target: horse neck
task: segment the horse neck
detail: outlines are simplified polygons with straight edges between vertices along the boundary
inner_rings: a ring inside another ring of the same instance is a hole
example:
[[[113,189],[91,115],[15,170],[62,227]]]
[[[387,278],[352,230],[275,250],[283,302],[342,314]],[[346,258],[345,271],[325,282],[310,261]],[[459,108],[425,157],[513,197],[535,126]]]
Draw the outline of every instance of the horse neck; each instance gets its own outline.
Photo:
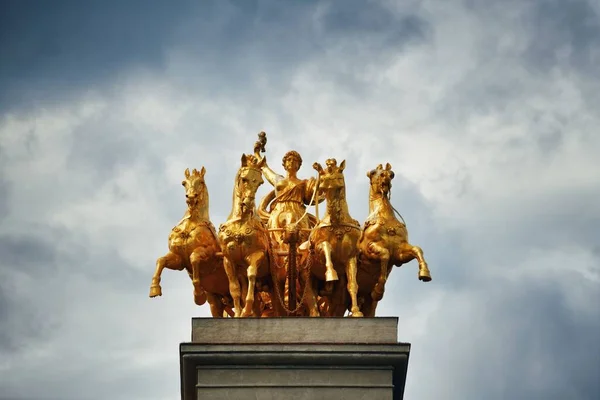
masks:
[[[384,217],[394,217],[393,208],[387,195],[386,195],[376,190],[371,185],[369,196],[369,215],[376,215]]]
[[[241,205],[242,203],[242,197],[240,193],[239,186],[238,181],[239,183],[239,172],[236,176],[232,199],[232,207],[229,215],[227,219],[228,221],[233,220],[244,221],[250,219],[254,213],[249,213],[243,214]]]
[[[234,188],[232,198],[232,207],[229,215],[227,219],[229,220],[236,219],[241,219],[242,215],[241,208],[241,200],[242,202],[241,196],[239,193],[239,189],[238,184],[239,172],[236,176]]]
[[[254,219],[260,221],[258,215],[255,211],[243,213],[241,206],[241,197],[237,197],[233,202],[233,206],[228,218],[227,217],[227,222],[235,222],[235,221],[243,223]]]
[[[208,193],[204,193],[206,194],[202,197],[206,200],[204,202],[196,204],[195,206],[189,206],[186,212],[186,216],[189,216],[191,220],[198,221],[206,221],[210,220],[209,213],[209,202]]]
[[[352,220],[351,216],[350,216],[346,199],[345,187],[336,194],[334,191],[328,191],[326,197],[327,201],[327,205],[326,216],[329,216],[330,221],[333,223],[342,223],[347,222]]]

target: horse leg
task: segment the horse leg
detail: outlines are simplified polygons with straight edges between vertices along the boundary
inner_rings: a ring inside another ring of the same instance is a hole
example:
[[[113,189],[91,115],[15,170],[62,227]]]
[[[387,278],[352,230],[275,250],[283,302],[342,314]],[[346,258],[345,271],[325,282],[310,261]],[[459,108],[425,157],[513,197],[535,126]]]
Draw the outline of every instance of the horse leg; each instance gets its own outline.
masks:
[[[321,316],[330,316],[329,313],[330,303],[331,299],[327,297],[323,296],[318,299],[317,304]]]
[[[223,318],[227,318],[228,316],[233,318],[235,315],[235,313],[233,309],[230,305],[224,304],[223,307],[224,312],[223,313]]]
[[[402,262],[405,263],[413,259],[417,259],[419,266],[419,272],[418,276],[419,280],[424,282],[428,282],[432,280],[428,266],[423,255],[423,251],[420,247],[411,245],[410,243],[403,243],[400,248],[401,254],[400,254]]]
[[[332,294],[328,298],[328,310],[326,316],[331,317],[343,317],[350,308],[350,302],[348,294],[347,283],[347,277],[344,273],[340,278],[338,282],[333,283],[334,287]]]
[[[207,300],[207,294],[201,285],[200,274],[200,264],[207,261],[208,259],[207,255],[203,247],[199,247],[194,250],[190,256],[190,263],[192,270],[191,276],[194,289],[194,299],[196,304],[200,306],[204,304]]]
[[[380,271],[378,281],[370,295],[376,302],[382,300],[388,275],[388,268],[390,256],[389,250],[377,243],[371,243],[369,250],[378,255],[380,260]]]
[[[158,259],[156,263],[156,269],[151,282],[149,298],[153,298],[162,295],[162,290],[160,285],[161,275],[164,268],[180,271],[184,269],[181,258],[175,253],[169,252],[164,256]]]
[[[332,254],[332,248],[330,243],[326,241],[319,243],[319,246],[318,246],[324,255],[325,259],[325,264],[326,270],[325,277],[327,282],[335,281],[339,280],[338,276],[333,264],[332,259],[331,252]]]
[[[258,269],[258,266],[262,263],[265,258],[265,253],[261,251],[256,252],[251,254],[247,257],[248,266],[249,265],[247,269],[248,287],[245,304],[244,308],[242,312],[242,317],[254,316],[254,302],[256,282],[256,277]]]
[[[365,317],[373,317],[375,316],[375,312],[378,302],[373,299],[372,296],[367,295],[363,298],[364,300],[362,305],[361,306],[361,310],[363,313]]]
[[[326,241],[322,241],[317,247],[317,254],[322,253],[325,259],[325,267],[326,269],[325,274],[325,278],[326,282],[323,291],[324,293],[329,294],[333,292],[334,286],[334,282],[339,280],[338,274],[334,267],[332,260],[331,252],[332,252],[331,244]]]
[[[259,296],[259,301],[255,301],[254,303],[253,314],[255,316],[261,316],[262,312],[262,304],[263,302],[261,298]]]
[[[212,317],[215,318],[223,318],[224,314],[224,306],[218,295],[215,295],[210,293],[206,293],[208,304],[209,302]]]
[[[240,317],[241,313],[241,297],[240,286],[236,272],[235,266],[226,256],[223,259],[224,264],[224,268],[226,272],[229,282],[229,287],[230,293],[234,303],[234,317]]]
[[[356,256],[349,259],[346,265],[346,276],[348,281],[347,286],[348,293],[350,294],[352,307],[351,310],[351,317],[362,317],[363,313],[359,309],[357,297],[358,288],[357,279],[357,260]]]
[[[367,316],[370,317],[375,317],[376,309],[379,301],[371,300],[371,303],[369,309],[367,310],[368,314]]]
[[[246,277],[242,274],[239,274],[238,277],[241,287],[241,299],[246,299],[248,291],[248,281]],[[245,306],[245,300],[243,300],[243,306]]]

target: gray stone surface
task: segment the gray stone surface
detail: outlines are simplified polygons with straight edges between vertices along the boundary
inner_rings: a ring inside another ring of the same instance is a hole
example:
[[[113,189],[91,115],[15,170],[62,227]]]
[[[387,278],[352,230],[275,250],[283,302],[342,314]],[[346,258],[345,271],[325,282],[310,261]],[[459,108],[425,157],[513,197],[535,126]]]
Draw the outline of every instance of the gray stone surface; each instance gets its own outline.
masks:
[[[391,368],[376,368],[372,369],[329,367],[311,368],[307,366],[300,368],[291,368],[287,366],[270,366],[256,367],[249,366],[242,368],[228,368],[202,367],[198,368],[198,377],[196,386],[198,398],[233,399],[247,399],[250,390],[255,398],[266,399],[308,399],[321,398],[326,399],[345,398],[393,399],[392,372]]]
[[[329,400],[333,399],[356,400],[393,400],[393,394],[391,389],[371,388],[349,388],[327,387],[318,388],[312,387],[280,387],[276,388],[252,387],[251,388],[203,389],[198,389],[198,399],[207,400],[246,400],[250,399],[271,400]],[[248,394],[250,389],[253,394]]]
[[[373,399],[402,399],[411,344],[397,343],[397,318],[269,318],[265,319],[193,319],[193,342],[180,344],[182,399],[329,399]]]
[[[379,318],[297,318],[281,317],[283,318],[252,318],[234,319],[192,318],[192,342],[199,343],[359,343],[397,343],[397,318],[387,317]]]

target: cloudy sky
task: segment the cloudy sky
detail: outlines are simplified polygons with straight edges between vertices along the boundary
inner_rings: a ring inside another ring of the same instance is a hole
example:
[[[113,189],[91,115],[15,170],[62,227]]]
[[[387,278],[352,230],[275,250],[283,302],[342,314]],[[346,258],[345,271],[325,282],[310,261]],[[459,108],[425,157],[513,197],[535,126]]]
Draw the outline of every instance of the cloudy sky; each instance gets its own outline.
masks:
[[[147,298],[156,259],[167,251],[167,235],[186,210],[181,183],[184,169],[206,167],[213,224],[221,224],[229,211],[233,180],[242,152],[250,152],[259,130],[268,132],[267,157],[280,172],[280,159],[287,150],[296,149],[305,158],[300,177],[314,176],[310,164],[331,157],[347,160],[346,179],[351,216],[363,222],[368,212],[368,170],[390,161],[396,174],[391,200],[407,221],[411,241],[424,249],[434,280],[426,284],[418,281],[416,261],[394,270],[377,315],[399,317],[399,340],[412,343],[406,399],[600,399],[600,71],[600,2],[578,0],[198,1],[164,2],[141,0],[122,2],[2,1],[0,29],[0,399],[38,400],[173,399],[179,396],[178,344],[190,338],[190,317],[210,315],[207,308],[193,305],[190,280],[184,272],[163,272],[163,298]]]

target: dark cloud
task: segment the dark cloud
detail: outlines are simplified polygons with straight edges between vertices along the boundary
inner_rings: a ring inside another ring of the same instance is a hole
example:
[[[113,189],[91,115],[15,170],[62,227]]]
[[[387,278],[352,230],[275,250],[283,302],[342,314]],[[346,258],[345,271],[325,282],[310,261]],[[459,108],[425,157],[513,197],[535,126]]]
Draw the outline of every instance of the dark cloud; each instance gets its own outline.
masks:
[[[430,33],[431,27],[429,23],[421,17],[415,14],[410,14],[398,16],[382,5],[375,2],[365,2],[354,0],[349,0],[342,5],[334,2],[329,4],[330,6],[322,19],[323,26],[329,37],[341,37],[345,40],[359,37],[363,39],[367,36],[378,36],[382,48],[393,48],[408,41],[425,39]],[[358,8],[362,12],[355,12]]]
[[[0,236],[0,254],[2,258],[2,264],[12,269],[27,273],[31,275],[35,275],[39,272],[45,271],[50,272],[55,265],[57,255],[56,244],[34,235],[20,236],[11,236],[4,234]]]
[[[89,89],[116,78],[127,68],[139,66],[146,68],[160,69],[164,61],[164,48],[169,42],[170,33],[187,14],[193,2],[178,3],[177,7],[160,1],[129,1],[125,3],[110,3],[95,1],[83,3],[69,0],[51,2],[27,1],[6,1],[2,3],[2,19],[0,25],[0,85],[3,89],[0,95],[0,109],[5,110],[20,106],[28,106],[67,98],[75,91]]]
[[[513,118],[517,115],[515,101],[522,96],[558,96],[566,101],[584,99],[581,109],[587,109],[587,104],[595,104],[598,96],[597,67],[597,55],[600,48],[600,19],[595,8],[587,0],[557,1],[553,0],[524,2],[485,0],[472,0],[467,2],[477,21],[490,20],[490,29],[482,32],[482,39],[476,40],[465,51],[473,53],[477,60],[477,67],[461,78],[436,107],[451,119],[463,120],[476,115],[486,115],[508,111],[508,117]],[[569,129],[570,115],[565,109],[548,109],[538,104],[522,99],[524,106],[530,107],[534,113],[529,121],[541,137],[540,150],[551,152],[564,134],[556,131],[557,125],[562,129]],[[568,89],[555,93],[546,93],[553,87],[544,83],[569,76],[575,73],[580,74],[577,79],[569,80]],[[504,13],[500,10],[514,9],[520,12]],[[507,28],[499,21],[505,21]]]
[[[579,190],[576,197],[570,191],[558,190],[548,193],[544,200],[537,198],[522,201],[519,205],[521,209],[517,212],[511,212],[506,221],[495,221],[491,224],[497,229],[488,233],[486,239],[482,238],[482,242],[494,243],[510,241],[513,251],[520,253],[525,253],[530,249],[537,249],[578,248],[591,249],[600,244],[600,211],[596,205],[595,199],[598,194],[590,190]],[[518,231],[514,231],[509,227],[517,223],[523,224]],[[477,228],[476,232],[483,232],[483,228]],[[494,250],[489,250],[494,254],[502,254]]]
[[[600,345],[596,339],[600,332],[600,311],[590,304],[594,317],[582,317],[566,304],[565,299],[566,294],[556,290],[556,286],[540,277],[539,283],[530,281],[518,283],[512,287],[504,288],[509,291],[493,297],[490,302],[489,313],[485,321],[493,326],[498,326],[503,338],[496,345],[505,349],[506,363],[510,368],[498,363],[498,375],[502,374],[506,383],[503,387],[502,397],[518,399],[590,399],[600,397],[600,385],[596,379],[600,371]],[[591,288],[591,295],[600,301],[600,293],[597,288]],[[580,282],[589,289],[590,285]]]
[[[121,357],[123,338],[117,340],[122,331],[135,329],[132,314],[110,328],[102,324],[120,318],[120,308],[131,296],[139,301],[146,300],[153,265],[147,274],[141,266],[133,266],[122,258],[119,248],[107,247],[96,241],[93,245],[83,232],[40,226],[31,226],[32,235],[0,235],[0,357],[14,367],[3,375],[8,379],[0,381],[0,393],[13,394],[15,399],[78,399],[89,386],[106,387],[95,394],[96,398],[118,398],[115,388],[120,387],[118,392],[136,396],[144,394],[143,375],[154,375],[158,381],[163,373],[162,369],[152,369],[139,376],[140,369],[122,362],[115,364],[115,357]],[[45,387],[43,391],[29,385],[26,380],[14,377],[33,376]],[[50,352],[52,363],[59,364],[49,371],[46,362],[40,362],[46,352]],[[95,346],[102,346],[104,350],[98,353],[91,349]],[[85,326],[92,315],[95,326]],[[138,380],[140,387],[132,389],[131,384]],[[20,360],[15,365],[11,360]]]
[[[8,215],[9,211],[9,203],[10,183],[4,178],[0,171],[0,222]],[[0,155],[1,157],[1,150]]]
[[[591,312],[584,316],[567,299],[572,293],[561,289],[553,279],[545,276],[531,276],[535,279],[519,280],[497,277],[491,282],[483,282],[449,293],[441,299],[446,305],[443,310],[429,315],[425,327],[428,333],[412,341],[411,370],[407,379],[407,396],[413,393],[427,398],[496,399],[594,399],[600,397],[600,386],[597,379],[600,368],[600,346],[596,338],[600,333],[600,311],[591,303],[600,298],[598,287],[579,278],[572,279],[591,298],[587,308]],[[429,288],[424,287],[410,295],[412,306],[401,302],[396,305],[398,315],[414,313],[427,306]],[[417,377],[426,376],[436,369],[448,371],[458,367],[456,373],[438,377],[434,386],[424,387]],[[429,363],[434,359],[437,365],[434,369]]]
[[[562,63],[560,52],[565,50],[569,66],[579,71],[596,72],[598,60],[595,55],[600,47],[600,17],[588,0],[573,0],[567,1],[553,0],[541,2],[536,2],[531,12],[530,26],[533,32],[531,43],[527,53],[532,65],[543,70],[548,70]]]
[[[49,313],[42,311],[50,304],[54,304],[54,300],[44,302],[45,298],[53,298],[55,289],[48,279],[58,271],[57,258],[57,251],[54,244],[42,237],[34,235],[14,235],[2,234],[0,238],[0,315],[0,353],[8,351],[17,353],[21,347],[31,340],[42,340],[48,334],[51,329],[56,329],[55,310],[46,309]]]
[[[125,4],[88,3],[84,5],[73,1],[59,1],[51,3],[11,2],[7,4],[0,35],[1,58],[0,83],[4,89],[0,95],[0,110],[14,110],[72,98],[89,89],[108,92],[118,89],[125,74],[138,68],[160,71],[169,66],[173,80],[181,82],[182,90],[201,90],[207,94],[220,97],[237,93],[251,98],[250,108],[265,101],[260,94],[265,85],[283,92],[289,88],[289,79],[303,63],[333,48],[342,46],[346,55],[365,59],[376,57],[384,49],[393,48],[400,49],[408,43],[425,39],[430,29],[429,24],[415,13],[397,17],[376,3],[361,4],[361,14],[352,11],[359,4],[331,3],[323,16],[323,29],[317,29],[317,2],[258,2],[226,1],[197,3],[189,1],[174,6],[158,2],[136,1]],[[177,57],[182,54],[193,61],[193,68],[179,64]],[[335,77],[348,90],[354,90],[344,75]],[[368,46],[357,47],[357,38],[368,41]],[[202,88],[189,84],[197,81],[201,76]],[[227,87],[216,82],[228,81]]]

